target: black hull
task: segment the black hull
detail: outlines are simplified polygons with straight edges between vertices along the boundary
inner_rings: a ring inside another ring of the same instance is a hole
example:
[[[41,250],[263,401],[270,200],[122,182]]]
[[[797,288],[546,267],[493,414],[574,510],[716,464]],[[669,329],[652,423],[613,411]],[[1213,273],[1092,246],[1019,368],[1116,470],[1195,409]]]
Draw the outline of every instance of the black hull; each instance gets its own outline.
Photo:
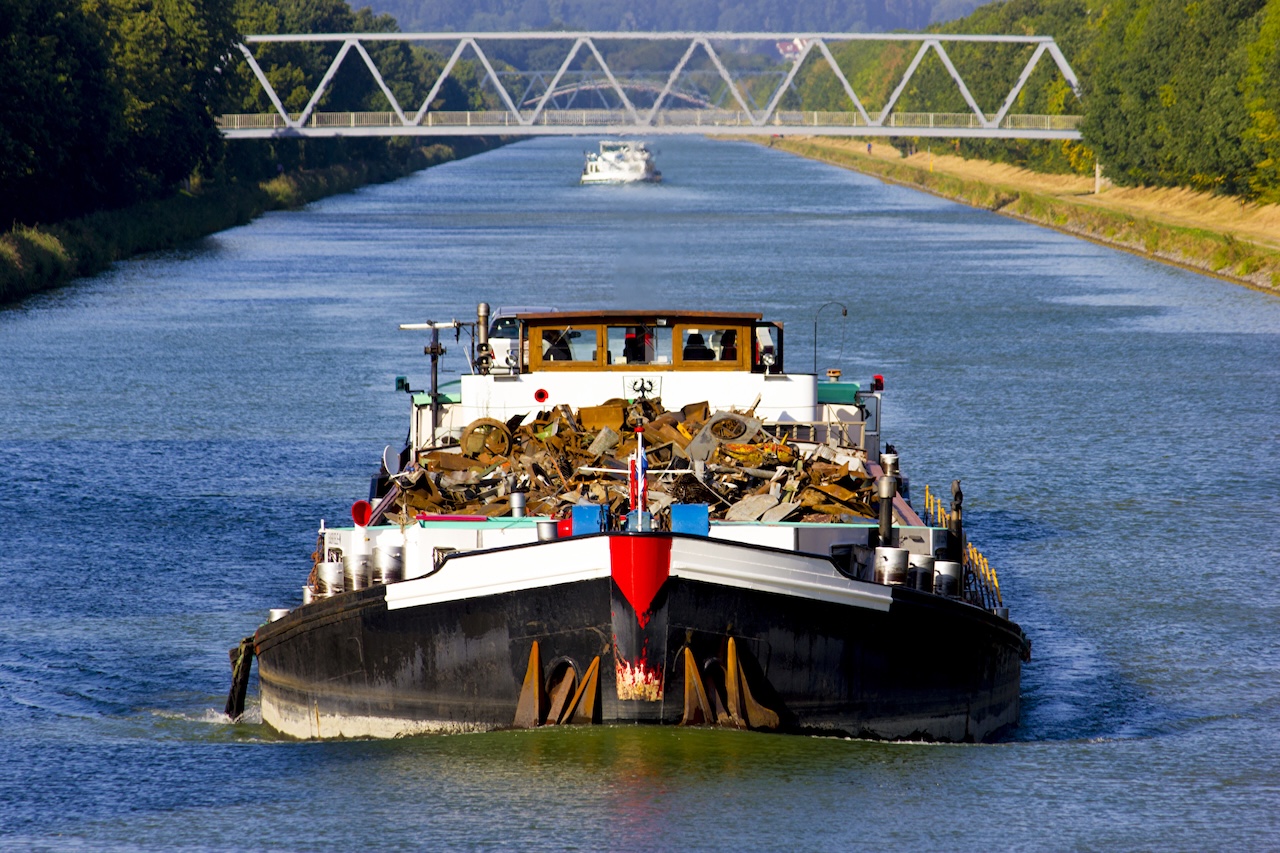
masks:
[[[672,576],[665,580],[644,614],[638,616],[614,579],[607,577],[389,610],[382,586],[317,601],[265,626],[256,635],[264,722],[296,737],[391,736],[424,732],[509,727],[514,723],[535,640],[547,674],[569,665],[581,677],[599,657],[598,722],[679,723],[685,712],[686,646],[704,673],[724,672],[733,638],[746,680],[758,701],[777,713],[781,730],[880,738],[955,741],[987,741],[1017,723],[1024,637],[1016,624],[961,601],[894,586],[887,611]],[[639,691],[624,681],[624,671],[642,658],[656,677]]]

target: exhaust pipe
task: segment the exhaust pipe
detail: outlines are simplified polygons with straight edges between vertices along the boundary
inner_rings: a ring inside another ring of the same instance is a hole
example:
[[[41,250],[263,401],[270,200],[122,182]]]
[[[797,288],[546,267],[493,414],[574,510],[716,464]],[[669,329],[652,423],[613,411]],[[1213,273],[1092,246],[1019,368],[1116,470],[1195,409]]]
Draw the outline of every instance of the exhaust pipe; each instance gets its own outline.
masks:
[[[489,329],[490,307],[488,303],[480,302],[477,309],[476,346],[475,364],[478,372],[482,375],[488,375],[492,365],[492,351],[489,341]]]
[[[482,351],[487,351],[489,343],[489,330],[490,306],[485,301],[478,304],[477,314],[478,318],[477,333],[477,342]]]
[[[892,504],[896,491],[895,477],[890,476],[881,476],[876,482],[879,507],[878,532],[880,546],[889,547],[893,545],[891,538],[892,528]]]

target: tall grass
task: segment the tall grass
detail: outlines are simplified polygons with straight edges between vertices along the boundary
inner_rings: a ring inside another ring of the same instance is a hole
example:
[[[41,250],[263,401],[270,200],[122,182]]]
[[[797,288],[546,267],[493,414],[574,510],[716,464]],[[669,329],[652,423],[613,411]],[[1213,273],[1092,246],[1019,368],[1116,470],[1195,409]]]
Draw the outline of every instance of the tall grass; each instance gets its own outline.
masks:
[[[99,213],[47,226],[19,226],[0,236],[0,304],[17,300],[34,293],[62,285],[73,279],[101,272],[115,261],[148,252],[166,249],[249,221],[267,210],[294,209],[323,197],[352,190],[368,184],[388,181],[459,156],[458,150],[439,144],[417,150],[404,164],[380,163],[355,163],[319,170],[285,174],[260,184],[222,184],[181,192],[167,199]],[[497,140],[474,148],[480,151],[501,141]]]

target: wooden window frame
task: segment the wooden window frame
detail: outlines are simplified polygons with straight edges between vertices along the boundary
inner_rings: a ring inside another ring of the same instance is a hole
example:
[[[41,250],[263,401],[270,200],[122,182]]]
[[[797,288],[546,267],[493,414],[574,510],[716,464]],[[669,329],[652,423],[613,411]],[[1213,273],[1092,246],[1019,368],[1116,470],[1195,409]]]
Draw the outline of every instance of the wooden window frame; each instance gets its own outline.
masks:
[[[719,322],[712,319],[698,322],[680,322],[674,325],[675,365],[685,371],[749,371],[751,348],[742,346],[741,341],[747,340],[752,328],[731,323]],[[727,331],[732,330],[736,331],[739,342],[737,359],[732,361],[712,360],[684,360],[683,355],[685,332],[692,329],[701,331],[706,329]]]
[[[523,327],[520,342],[521,347],[528,346],[528,357],[524,372],[579,372],[588,371],[611,372],[751,372],[754,335],[754,326],[712,317],[702,319],[689,317],[667,325],[672,331],[671,363],[638,363],[616,364],[607,363],[608,330],[611,326],[632,325],[609,317],[597,322],[558,322],[532,321]],[[738,338],[738,355],[736,360],[684,360],[683,349],[686,332],[692,330],[735,330]],[[593,359],[580,361],[544,360],[541,347],[542,335],[545,330],[595,331],[596,345]]]

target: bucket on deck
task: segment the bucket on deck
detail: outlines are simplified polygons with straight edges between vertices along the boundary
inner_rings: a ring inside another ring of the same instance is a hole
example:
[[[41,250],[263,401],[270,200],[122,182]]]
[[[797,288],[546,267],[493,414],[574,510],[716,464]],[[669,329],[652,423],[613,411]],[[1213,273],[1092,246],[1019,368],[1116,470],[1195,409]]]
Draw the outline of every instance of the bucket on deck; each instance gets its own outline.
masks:
[[[349,591],[363,589],[370,585],[370,558],[366,555],[351,554],[344,557],[343,564],[344,590]]]
[[[302,603],[304,606],[312,603],[315,596],[312,588],[309,584],[302,587]]]
[[[930,555],[912,553],[909,557],[908,564],[907,583],[911,588],[932,593],[934,586],[935,558]]]
[[[397,582],[403,579],[403,571],[402,548],[398,546],[389,546],[385,547],[374,547],[372,554],[372,570],[371,581],[373,585],[392,583]]]
[[[935,561],[935,568],[934,592],[940,595],[956,597],[962,593],[963,567],[960,563],[952,561]]]
[[[555,520],[541,520],[537,522],[537,537],[538,541],[551,541],[559,538],[559,523]]]
[[[344,582],[343,563],[334,561],[332,562],[322,562],[317,565],[316,592],[317,597],[325,597],[340,593],[344,590]]]
[[[290,612],[291,612],[289,608],[271,608],[269,611],[269,622],[274,622],[285,617]]]
[[[874,558],[874,582],[889,585],[900,585],[906,582],[907,575],[909,552],[905,549],[880,546],[875,549]]]

